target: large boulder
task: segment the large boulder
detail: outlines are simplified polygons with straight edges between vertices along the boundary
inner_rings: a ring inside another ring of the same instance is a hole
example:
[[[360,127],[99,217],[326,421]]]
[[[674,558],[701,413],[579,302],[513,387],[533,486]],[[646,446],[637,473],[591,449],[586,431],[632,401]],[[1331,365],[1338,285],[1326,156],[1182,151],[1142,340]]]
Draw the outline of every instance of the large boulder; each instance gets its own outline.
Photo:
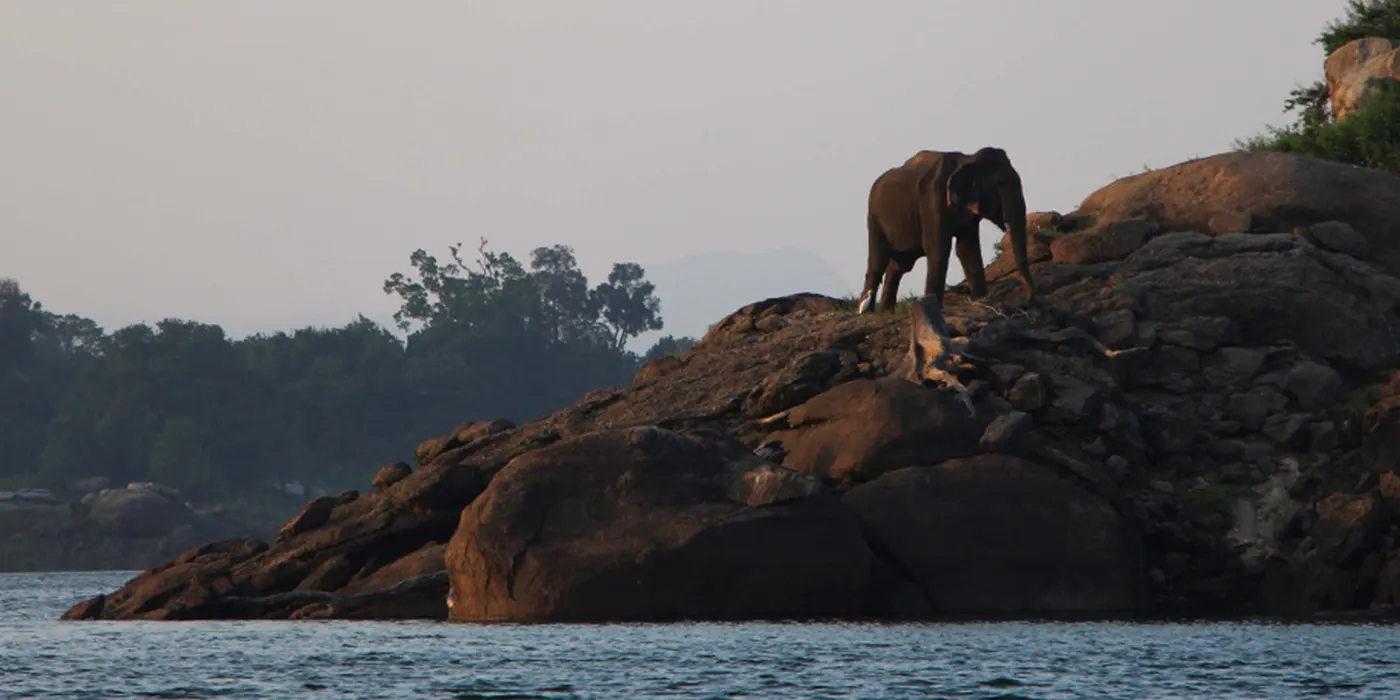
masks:
[[[1336,49],[1327,57],[1324,66],[1332,111],[1335,119],[1341,119],[1364,107],[1383,84],[1395,87],[1400,77],[1400,46],[1385,38],[1376,37],[1367,37],[1354,40]]]
[[[152,490],[135,490],[129,489],[107,489],[96,493],[85,499],[89,518],[117,536],[135,538],[157,538],[167,536],[179,525],[192,523],[194,515],[186,505]]]
[[[843,499],[855,511],[874,550],[889,558],[920,587],[933,613],[1010,615],[1123,613],[1141,609],[1148,601],[1142,543],[1107,502],[1041,465],[1003,454],[988,454],[969,459],[948,461],[933,467],[912,467],[891,472],[847,492]]]
[[[778,489],[781,499],[755,499],[749,472],[763,469],[773,478],[802,478],[758,459],[738,444],[718,436],[680,434],[652,426],[587,434],[519,456],[499,472],[488,489],[464,511],[446,556],[452,587],[451,620],[652,620],[838,616],[860,611],[871,575],[871,557],[853,515],[833,495]]]
[[[1370,256],[1392,274],[1400,275],[1400,175],[1308,157],[1268,152],[1230,152],[1192,160],[1117,180],[1089,195],[1072,216],[1084,226],[1101,226],[1113,221],[1143,218],[1161,224],[1166,231],[1212,232],[1212,220],[1236,219],[1247,222],[1231,228],[1248,228],[1233,233],[1279,233],[1331,221],[1345,222],[1365,237]]]
[[[877,380],[857,380],[839,385],[792,409],[786,416],[787,428],[768,435],[789,450],[783,461],[784,466],[816,474],[845,487],[873,479],[886,472],[917,464],[975,455],[990,416],[984,414],[973,416],[952,392],[917,385],[896,376]]]

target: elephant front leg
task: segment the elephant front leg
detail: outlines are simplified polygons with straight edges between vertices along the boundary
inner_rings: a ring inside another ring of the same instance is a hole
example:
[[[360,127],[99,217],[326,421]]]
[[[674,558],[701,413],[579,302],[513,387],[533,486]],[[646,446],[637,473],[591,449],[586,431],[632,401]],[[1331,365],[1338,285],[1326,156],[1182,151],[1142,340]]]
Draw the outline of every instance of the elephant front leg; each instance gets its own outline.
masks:
[[[938,300],[941,309],[945,289],[945,285],[953,241],[951,235],[937,235],[932,242],[933,255],[927,266],[927,274],[924,292],[925,296],[932,295]]]
[[[987,286],[984,263],[982,258],[978,233],[975,227],[969,232],[963,232],[957,237],[956,250],[960,263],[964,270],[971,297],[978,298],[987,296]]]

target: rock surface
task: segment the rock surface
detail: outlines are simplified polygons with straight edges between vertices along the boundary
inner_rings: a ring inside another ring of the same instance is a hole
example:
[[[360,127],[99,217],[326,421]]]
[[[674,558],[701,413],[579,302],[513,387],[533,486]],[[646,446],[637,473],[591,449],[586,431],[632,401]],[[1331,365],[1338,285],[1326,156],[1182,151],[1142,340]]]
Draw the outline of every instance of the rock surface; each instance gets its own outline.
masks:
[[[1103,226],[1113,222],[1142,218],[1161,224],[1164,230],[1210,232],[1213,216],[1247,213],[1255,220],[1248,232],[1287,233],[1300,226],[1305,227],[1333,221],[1346,223],[1365,237],[1371,258],[1393,274],[1400,274],[1400,175],[1318,159],[1270,152],[1232,152],[1202,158],[1120,179],[1089,195],[1072,216],[1082,226]]]
[[[1144,608],[1149,601],[1141,541],[1108,502],[1041,465],[1005,455],[990,454],[968,459],[950,460],[936,466],[904,468],[852,489],[843,499],[857,514],[872,546],[915,581],[933,611],[940,613],[1002,615],[1034,610],[1046,613],[1129,613]]]
[[[452,620],[614,620],[821,617],[859,613],[869,585],[871,558],[854,517],[831,494],[815,494],[757,508],[730,498],[730,482],[764,464],[740,445],[723,438],[688,436],[652,426],[593,433],[521,456],[502,469],[484,494],[462,513],[461,524],[448,549],[447,561],[452,583]]]
[[[417,448],[418,471],[377,493],[310,510],[274,545],[232,540],[195,549],[68,613],[77,618],[445,616],[448,582],[456,620],[658,619],[811,616],[1393,614],[1400,591],[1400,377],[1400,278],[1400,177],[1279,154],[1223,154],[1120,180],[1093,194],[1071,215],[1037,215],[1043,252],[1032,266],[1042,300],[1026,307],[1016,277],[992,275],[988,297],[975,301],[949,292],[942,310],[857,315],[847,302],[811,294],[761,300],[722,319],[688,352],[644,365],[631,385],[594,391],[566,409],[526,424],[474,421]],[[1333,224],[1321,237],[1292,230],[1341,221],[1366,239],[1365,262],[1358,241]]]
[[[1397,83],[1400,79],[1400,48],[1389,39],[1379,37],[1367,37],[1354,40],[1333,51],[1326,59],[1324,67],[1332,111],[1335,118],[1340,119],[1365,106],[1380,85]]]
[[[435,572],[397,563],[429,547],[444,545],[452,534],[461,511],[484,487],[480,476],[472,466],[445,465],[423,469],[382,491],[359,498],[327,497],[316,499],[282,531],[287,535],[272,546],[253,540],[229,540],[204,545],[137,576],[119,591],[76,605],[64,619],[186,619],[380,616],[376,610],[412,611],[403,617],[446,618],[447,580],[440,567]],[[414,579],[389,581],[375,573],[390,565],[419,576]],[[374,594],[413,581],[387,598]]]

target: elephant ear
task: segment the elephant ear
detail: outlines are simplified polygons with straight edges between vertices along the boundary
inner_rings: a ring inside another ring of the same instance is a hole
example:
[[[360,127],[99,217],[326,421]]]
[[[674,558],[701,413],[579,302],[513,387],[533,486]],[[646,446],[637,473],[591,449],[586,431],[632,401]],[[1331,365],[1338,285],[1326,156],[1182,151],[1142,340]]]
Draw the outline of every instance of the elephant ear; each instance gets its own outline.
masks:
[[[957,168],[948,179],[947,186],[947,202],[950,207],[968,207],[975,208],[977,201],[976,176],[976,163],[965,163]]]

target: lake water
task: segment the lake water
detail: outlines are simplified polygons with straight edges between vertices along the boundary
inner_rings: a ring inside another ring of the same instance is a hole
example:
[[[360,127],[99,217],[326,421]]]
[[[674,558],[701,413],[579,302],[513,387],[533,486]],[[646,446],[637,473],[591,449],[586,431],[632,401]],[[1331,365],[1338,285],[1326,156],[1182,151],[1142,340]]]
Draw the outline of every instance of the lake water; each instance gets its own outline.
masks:
[[[305,622],[58,622],[56,617],[77,600],[119,587],[132,573],[0,574],[0,698],[292,698],[639,698],[849,697],[854,698],[1255,698],[1326,697],[1400,698],[1400,627],[1237,624],[1168,625],[1028,623],[962,624],[826,624],[452,625],[441,623]]]

